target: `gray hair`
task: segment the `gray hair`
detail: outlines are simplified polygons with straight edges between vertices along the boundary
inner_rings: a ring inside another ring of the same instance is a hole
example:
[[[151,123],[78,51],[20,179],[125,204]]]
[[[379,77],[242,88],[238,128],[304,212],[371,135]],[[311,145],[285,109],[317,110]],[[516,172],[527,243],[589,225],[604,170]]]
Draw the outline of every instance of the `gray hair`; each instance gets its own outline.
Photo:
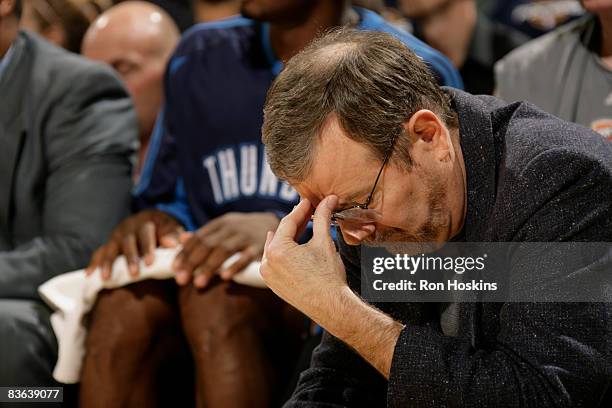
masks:
[[[291,59],[269,89],[264,109],[263,139],[269,164],[276,175],[286,180],[301,181],[307,176],[312,165],[316,140],[326,119],[332,114],[336,115],[340,125],[350,138],[370,147],[374,157],[380,160],[389,152],[390,145],[396,140],[393,158],[409,169],[412,164],[409,152],[411,145],[408,135],[403,135],[404,123],[419,109],[428,109],[439,115],[449,128],[457,128],[457,117],[450,105],[450,99],[438,85],[427,65],[400,41],[387,33],[340,29],[320,37]]]

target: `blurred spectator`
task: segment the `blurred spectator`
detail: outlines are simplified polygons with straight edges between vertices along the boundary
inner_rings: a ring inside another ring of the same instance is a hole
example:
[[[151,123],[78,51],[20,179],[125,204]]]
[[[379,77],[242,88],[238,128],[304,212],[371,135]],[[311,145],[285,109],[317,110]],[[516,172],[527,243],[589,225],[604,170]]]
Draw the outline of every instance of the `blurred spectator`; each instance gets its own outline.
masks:
[[[0,0],[0,163],[0,294],[0,363],[0,386],[48,386],[54,383],[51,376],[57,350],[49,319],[49,311],[38,297],[37,289],[40,284],[58,274],[84,267],[94,248],[107,238],[112,226],[127,214],[129,207],[131,157],[136,147],[136,117],[128,96],[111,69],[69,53],[32,34],[18,31],[19,0]]]
[[[194,24],[193,6],[192,2],[198,0],[146,0],[158,6],[168,13],[173,19],[182,33],[183,32]],[[122,0],[113,0],[114,5],[122,2]]]
[[[111,3],[101,0],[23,0],[23,13],[21,21],[21,28],[41,35],[51,42],[72,52],[79,53],[82,39],[89,25],[106,6]]]
[[[137,175],[140,170],[163,98],[163,75],[168,61],[179,39],[179,31],[170,16],[160,8],[150,3],[142,1],[127,1],[112,7],[101,15],[90,27],[85,36],[82,48],[83,55],[91,59],[104,62],[112,66],[123,80],[132,98],[138,115],[140,134],[140,150]]]
[[[353,0],[352,4],[356,7],[362,7],[376,12],[382,16],[391,24],[400,30],[412,33],[413,29],[411,24],[401,13],[396,7],[386,4],[384,0]]]
[[[498,0],[488,7],[491,9],[489,14],[493,20],[500,23],[514,28],[533,38],[537,37],[554,29],[559,26],[583,15],[584,11],[580,5],[579,0]]]
[[[576,122],[591,128],[612,141],[612,0],[582,0],[582,6],[592,14],[564,26],[533,41],[514,51],[496,65],[497,94],[506,101],[527,100],[547,111],[566,120]]]
[[[353,5],[357,7],[367,8],[368,9],[376,12],[380,14],[382,14],[382,13],[386,7],[384,0],[353,0]]]
[[[240,8],[241,0],[194,0],[193,4],[194,12],[194,18],[197,23],[213,21],[223,19],[240,13]]]
[[[242,286],[231,282],[231,277],[262,254],[266,232],[276,228],[279,218],[291,210],[298,200],[296,191],[276,178],[266,162],[261,139],[262,112],[267,89],[286,61],[298,52],[319,33],[332,27],[345,24],[368,30],[393,32],[430,64],[443,84],[460,87],[461,82],[457,72],[446,58],[410,35],[394,29],[377,14],[336,0],[243,0],[242,13],[251,19],[239,17],[197,25],[183,38],[168,65],[165,80],[165,102],[161,120],[156,127],[139,185],[136,189],[136,205],[141,211],[125,220],[116,228],[110,241],[96,252],[89,269],[90,274],[99,266],[104,280],[110,276],[112,261],[121,253],[125,254],[132,274],[138,274],[138,261],[143,255],[145,263],[150,262],[157,245],[174,246],[179,239],[184,245],[174,262],[177,283],[168,281],[142,282],[104,293],[93,311],[83,375],[81,394],[83,406],[120,406],[136,400],[143,406],[154,407],[159,403],[151,384],[157,384],[161,362],[147,357],[159,351],[154,348],[160,332],[171,333],[179,328],[186,336],[195,362],[197,406],[268,407],[273,405],[289,375],[280,369],[291,364],[294,358],[295,337],[286,329],[283,314],[285,306],[271,291]],[[236,252],[240,258],[228,268],[221,265]],[[148,370],[140,369],[146,358]],[[184,228],[193,232],[181,233]]]
[[[478,11],[475,0],[400,0],[402,10],[406,16],[413,21],[415,35],[450,58],[454,65],[459,68],[466,90],[473,94],[492,94],[494,89],[494,63],[510,51],[528,40],[526,36],[509,27],[492,22],[482,13]]]

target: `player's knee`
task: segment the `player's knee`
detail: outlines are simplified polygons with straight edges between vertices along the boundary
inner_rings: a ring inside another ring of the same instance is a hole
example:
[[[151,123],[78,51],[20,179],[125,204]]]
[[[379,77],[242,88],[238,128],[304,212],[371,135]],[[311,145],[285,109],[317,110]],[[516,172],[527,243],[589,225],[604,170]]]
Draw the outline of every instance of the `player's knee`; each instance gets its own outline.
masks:
[[[260,324],[256,316],[258,307],[255,301],[248,295],[235,295],[228,290],[227,283],[220,283],[215,291],[203,292],[195,296],[191,296],[188,301],[183,301],[181,305],[182,309],[182,318],[184,330],[191,344],[195,347],[196,353],[213,353],[236,336],[244,336],[246,332],[258,331]]]
[[[149,343],[155,341],[155,334],[166,325],[172,324],[177,317],[170,304],[170,299],[162,292],[154,289],[152,285],[140,283],[106,291],[100,294],[91,316],[87,345],[88,354],[107,353],[120,354],[127,353],[133,353],[139,350],[144,350]]]

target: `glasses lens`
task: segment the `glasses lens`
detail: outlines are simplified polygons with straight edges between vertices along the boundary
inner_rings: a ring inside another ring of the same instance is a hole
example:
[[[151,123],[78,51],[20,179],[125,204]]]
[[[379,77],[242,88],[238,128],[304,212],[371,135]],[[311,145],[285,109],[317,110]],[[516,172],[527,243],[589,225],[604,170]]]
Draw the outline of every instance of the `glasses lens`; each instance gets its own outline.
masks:
[[[351,208],[333,214],[332,218],[332,222],[336,225],[339,223],[362,224],[368,224],[376,222],[382,218],[382,214],[376,210],[370,209],[355,208]]]

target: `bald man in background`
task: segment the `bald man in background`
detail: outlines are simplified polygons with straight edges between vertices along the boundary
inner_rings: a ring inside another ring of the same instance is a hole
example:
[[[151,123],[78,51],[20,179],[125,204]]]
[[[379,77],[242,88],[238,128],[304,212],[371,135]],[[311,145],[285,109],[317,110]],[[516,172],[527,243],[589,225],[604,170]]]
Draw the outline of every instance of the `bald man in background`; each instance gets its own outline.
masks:
[[[180,37],[179,30],[170,16],[160,8],[150,3],[142,1],[127,1],[112,7],[98,17],[92,24],[85,35],[82,46],[82,53],[85,57],[109,64],[118,72],[133,100],[138,116],[141,148],[139,154],[139,162],[136,174],[140,173],[140,166],[145,156],[156,119],[161,107],[163,96],[163,77],[166,65]]]

